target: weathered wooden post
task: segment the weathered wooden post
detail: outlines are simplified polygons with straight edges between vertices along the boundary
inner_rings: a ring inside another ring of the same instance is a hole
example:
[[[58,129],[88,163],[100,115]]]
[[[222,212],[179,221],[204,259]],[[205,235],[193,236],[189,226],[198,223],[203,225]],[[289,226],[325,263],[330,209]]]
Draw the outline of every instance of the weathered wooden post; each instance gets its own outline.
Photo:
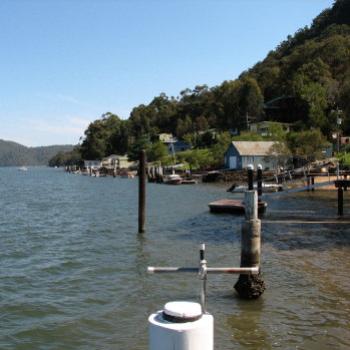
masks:
[[[258,198],[258,202],[261,202],[262,192],[262,166],[260,163],[257,167],[257,182]]]
[[[343,189],[341,184],[338,184],[338,216],[343,216]]]
[[[254,172],[254,166],[251,164],[247,166],[247,170],[248,184],[248,190],[253,190],[253,186]]]
[[[260,267],[261,243],[261,222],[258,218],[258,209],[257,192],[253,190],[249,190],[245,192],[245,220],[242,226],[241,245],[241,267]],[[263,293],[266,287],[259,270],[259,274],[250,276],[241,274],[234,287],[241,298],[248,299],[256,299]]]
[[[347,182],[345,181],[344,184],[344,191],[347,191]],[[347,175],[345,172],[344,176],[344,180],[346,180],[347,180]]]
[[[139,158],[139,206],[138,215],[139,213],[138,221],[139,225],[138,230],[139,233],[142,233],[146,230],[144,229],[145,223],[145,217],[146,195],[146,155],[145,150],[141,150]]]

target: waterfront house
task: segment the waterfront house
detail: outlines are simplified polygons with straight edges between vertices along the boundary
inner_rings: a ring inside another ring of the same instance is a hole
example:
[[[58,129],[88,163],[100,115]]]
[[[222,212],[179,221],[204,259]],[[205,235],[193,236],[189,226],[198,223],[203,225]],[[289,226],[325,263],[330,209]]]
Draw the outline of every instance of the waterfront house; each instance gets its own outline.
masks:
[[[258,134],[262,136],[271,136],[271,129],[274,125],[279,126],[283,129],[282,130],[288,133],[290,130],[291,124],[289,123],[284,123],[269,121],[260,121],[262,122],[251,123],[249,127],[250,131]]]
[[[277,165],[277,159],[278,155],[276,152],[277,147],[274,147],[277,143],[273,141],[233,141],[230,145],[225,153],[225,167],[229,169],[236,170],[241,170],[246,168],[249,164],[253,164],[256,169],[258,163],[262,165],[263,169],[276,169]]]
[[[173,152],[177,153],[180,152],[185,151],[191,148],[191,146],[187,143],[183,141],[179,140],[175,140],[177,141],[167,144],[169,153],[173,153]]]
[[[174,141],[174,136],[170,133],[160,133],[158,136],[159,141],[164,142],[162,143],[167,143],[172,141],[173,139]]]
[[[180,152],[185,151],[191,148],[191,146],[187,143],[181,140],[179,140],[175,137],[174,137],[170,134],[160,134],[159,137],[162,135],[162,138],[160,138],[161,141],[168,149],[169,154],[177,153]]]
[[[99,160],[84,160],[84,167],[87,169],[97,169],[101,168],[102,164],[103,163]]]
[[[134,163],[129,161],[127,155],[115,155],[113,154],[109,156],[102,159],[102,166],[107,169],[125,169],[130,167],[130,166]]]

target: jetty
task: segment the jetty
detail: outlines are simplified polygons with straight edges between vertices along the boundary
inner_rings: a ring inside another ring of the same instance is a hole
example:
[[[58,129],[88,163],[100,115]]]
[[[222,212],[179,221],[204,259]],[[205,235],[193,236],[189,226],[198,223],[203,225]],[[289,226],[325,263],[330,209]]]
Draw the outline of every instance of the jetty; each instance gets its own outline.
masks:
[[[208,204],[211,213],[217,213],[245,214],[247,209],[245,201],[241,200],[233,199],[221,199]],[[263,166],[259,165],[257,171],[257,188],[258,200],[257,209],[259,214],[263,214],[267,207],[267,203],[261,200],[262,192],[262,167]],[[248,191],[252,191],[254,188],[254,170],[253,165],[249,165],[247,169]]]
[[[223,213],[240,214],[244,214],[246,209],[245,204],[243,200],[229,199],[222,199],[209,203],[208,205],[211,213]],[[258,210],[259,214],[260,214],[264,213],[267,207],[267,203],[262,201],[258,203]]]

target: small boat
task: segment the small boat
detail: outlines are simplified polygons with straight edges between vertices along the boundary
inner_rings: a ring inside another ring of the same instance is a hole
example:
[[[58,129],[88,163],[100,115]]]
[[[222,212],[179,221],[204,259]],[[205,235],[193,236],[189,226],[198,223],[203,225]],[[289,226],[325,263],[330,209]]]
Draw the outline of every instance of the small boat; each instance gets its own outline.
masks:
[[[276,192],[283,191],[283,186],[279,184],[262,183],[262,191],[266,193]],[[227,191],[227,192],[238,193],[243,193],[248,190],[248,186],[244,185],[238,185],[240,186],[232,185]],[[254,184],[254,189],[257,190],[257,184]]]
[[[127,179],[131,179],[135,178],[135,172],[131,171],[121,171],[119,174],[121,178]]]
[[[28,171],[28,168],[24,166],[21,167],[17,169],[20,171],[21,171],[25,172]]]
[[[173,185],[180,185],[182,182],[183,181],[179,174],[171,174],[169,175],[164,176],[163,181],[163,183]]]
[[[181,183],[181,184],[186,185],[197,184],[198,182],[194,179],[183,179]]]

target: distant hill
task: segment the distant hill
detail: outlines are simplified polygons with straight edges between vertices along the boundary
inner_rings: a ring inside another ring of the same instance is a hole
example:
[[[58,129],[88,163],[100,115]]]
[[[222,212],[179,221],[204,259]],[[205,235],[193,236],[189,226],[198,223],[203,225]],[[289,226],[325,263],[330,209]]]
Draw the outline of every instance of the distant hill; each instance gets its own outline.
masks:
[[[0,166],[12,166],[35,165],[48,165],[48,161],[59,152],[67,152],[72,150],[74,146],[72,145],[59,145],[40,147],[27,147],[22,145],[15,142],[2,140],[0,138]]]

